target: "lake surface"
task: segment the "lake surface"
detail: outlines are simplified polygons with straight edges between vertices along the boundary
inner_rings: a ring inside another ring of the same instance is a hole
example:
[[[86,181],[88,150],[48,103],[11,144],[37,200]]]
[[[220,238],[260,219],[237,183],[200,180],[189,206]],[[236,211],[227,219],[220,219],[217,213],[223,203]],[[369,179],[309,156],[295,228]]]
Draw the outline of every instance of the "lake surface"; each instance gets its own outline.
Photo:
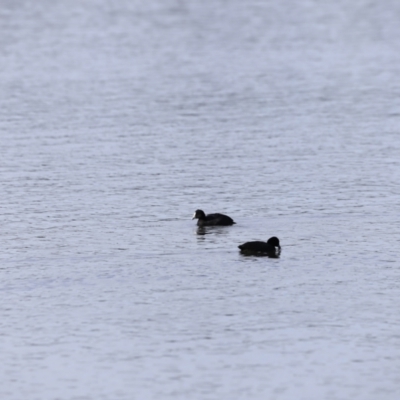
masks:
[[[36,1],[2,1],[0,11],[0,188],[1,232],[0,279],[0,397],[9,400],[253,399],[262,400],[396,400],[400,398],[400,265],[399,261],[400,153],[400,4],[396,1],[279,1],[169,0],[108,2],[104,0]],[[279,236],[283,251],[279,259],[240,256],[237,245],[250,240],[266,240],[271,236]],[[238,224],[198,232],[191,216],[197,208],[230,215]]]

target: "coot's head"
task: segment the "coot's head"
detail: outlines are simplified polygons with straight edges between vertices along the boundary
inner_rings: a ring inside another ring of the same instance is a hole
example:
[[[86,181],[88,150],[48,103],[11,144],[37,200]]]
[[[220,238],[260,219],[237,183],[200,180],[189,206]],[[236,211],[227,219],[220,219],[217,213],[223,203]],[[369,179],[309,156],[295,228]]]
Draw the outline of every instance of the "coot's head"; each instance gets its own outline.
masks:
[[[192,218],[193,219],[205,219],[206,217],[205,213],[204,212],[204,211],[197,209],[199,210],[196,210]]]
[[[276,237],[272,237],[268,239],[267,244],[272,245],[270,246],[278,247],[278,249],[281,249],[279,239]]]

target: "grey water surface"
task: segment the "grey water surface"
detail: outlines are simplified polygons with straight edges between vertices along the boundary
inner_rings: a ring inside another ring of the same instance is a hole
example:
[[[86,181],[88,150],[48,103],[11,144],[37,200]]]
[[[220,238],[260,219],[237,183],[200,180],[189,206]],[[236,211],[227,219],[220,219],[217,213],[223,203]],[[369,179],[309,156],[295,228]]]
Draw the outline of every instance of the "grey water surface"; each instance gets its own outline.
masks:
[[[397,0],[317,1],[162,0],[146,1],[68,0],[0,1],[0,202],[1,224],[0,280],[0,398],[10,400],[252,399],[263,400],[398,400],[400,396],[400,216],[400,4]],[[278,235],[283,248],[279,259],[240,256],[237,245],[250,240],[265,240]],[[238,224],[198,232],[191,216],[197,208],[230,215]]]

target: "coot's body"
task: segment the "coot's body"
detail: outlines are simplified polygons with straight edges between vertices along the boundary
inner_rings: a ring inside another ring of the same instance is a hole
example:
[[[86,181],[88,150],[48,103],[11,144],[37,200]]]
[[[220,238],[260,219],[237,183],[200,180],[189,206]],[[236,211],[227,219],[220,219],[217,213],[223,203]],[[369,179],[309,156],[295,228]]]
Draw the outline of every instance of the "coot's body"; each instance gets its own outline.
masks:
[[[197,226],[201,227],[208,226],[227,226],[235,224],[235,223],[232,218],[226,215],[218,213],[209,214],[207,215],[201,210],[196,210],[196,211],[192,219],[198,219]]]
[[[254,255],[264,255],[270,257],[279,257],[281,249],[279,239],[276,237],[271,237],[267,242],[257,241],[247,242],[243,244],[238,246],[238,247],[243,254]]]

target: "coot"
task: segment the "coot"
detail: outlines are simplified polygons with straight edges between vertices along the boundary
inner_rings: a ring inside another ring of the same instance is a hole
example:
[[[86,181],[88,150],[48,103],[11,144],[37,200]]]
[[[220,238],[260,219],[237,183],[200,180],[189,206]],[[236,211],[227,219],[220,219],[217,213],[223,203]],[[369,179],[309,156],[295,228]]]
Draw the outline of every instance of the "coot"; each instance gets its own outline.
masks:
[[[257,241],[247,242],[243,244],[238,246],[238,247],[243,254],[256,255],[265,255],[269,257],[279,257],[281,249],[279,239],[276,237],[270,237],[267,242]]]
[[[197,226],[201,227],[206,226],[214,226],[218,225],[223,226],[227,226],[235,224],[235,223],[232,218],[226,215],[218,213],[210,214],[206,215],[203,210],[196,210],[194,214],[192,219],[198,219]]]

